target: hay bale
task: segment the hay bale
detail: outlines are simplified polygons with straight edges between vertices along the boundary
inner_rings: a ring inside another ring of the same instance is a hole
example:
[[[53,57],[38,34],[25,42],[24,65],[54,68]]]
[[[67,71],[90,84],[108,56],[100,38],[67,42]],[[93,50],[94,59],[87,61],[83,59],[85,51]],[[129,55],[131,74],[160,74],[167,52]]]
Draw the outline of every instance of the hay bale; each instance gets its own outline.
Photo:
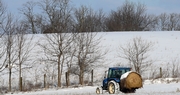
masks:
[[[141,77],[138,73],[134,72],[128,72],[124,74],[126,75],[122,77],[124,78],[121,78],[121,86],[122,88],[131,89],[137,89],[142,87],[143,86],[142,82],[142,78]]]

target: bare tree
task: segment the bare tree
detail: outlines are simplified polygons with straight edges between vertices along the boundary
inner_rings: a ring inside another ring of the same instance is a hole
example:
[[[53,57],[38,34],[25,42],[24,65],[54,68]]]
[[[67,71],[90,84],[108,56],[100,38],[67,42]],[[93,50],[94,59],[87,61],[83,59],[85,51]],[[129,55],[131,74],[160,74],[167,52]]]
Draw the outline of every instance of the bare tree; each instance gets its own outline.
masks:
[[[46,79],[47,77],[46,81],[47,85],[48,88],[49,84],[55,84],[53,83],[57,80],[56,77],[58,76],[57,73],[57,64],[50,63],[52,64],[45,63],[43,69],[42,69],[44,74],[46,74]],[[51,62],[47,60],[46,62]]]
[[[30,53],[32,50],[34,46],[32,43],[33,36],[29,35],[30,36],[26,35],[25,35],[27,30],[23,23],[20,23],[16,28],[17,33],[16,38],[16,46],[17,50],[16,48],[18,58],[17,59],[17,64],[19,67],[19,90],[22,91],[21,79],[22,75],[21,76],[22,72],[22,68],[26,68],[27,67],[22,67],[23,63],[25,66],[25,63],[29,61],[31,58]],[[27,63],[26,66],[28,66]],[[32,62],[34,62],[33,60]]]
[[[30,1],[24,4],[23,5],[23,6],[20,10],[20,11],[24,16],[23,21],[25,27],[26,25],[27,31],[27,33],[31,33],[35,34],[43,32],[42,31],[42,16],[37,14],[35,14],[34,10],[35,6],[36,8],[37,2]]]
[[[66,76],[67,80],[66,78],[67,82],[67,84],[66,82],[67,86],[70,86],[70,73],[72,72],[72,68],[74,64],[75,66],[75,62],[72,60],[74,60],[74,56],[76,52],[75,43],[72,42],[69,48],[67,48],[67,52],[68,51],[65,56],[66,56],[65,60],[66,60],[67,69]],[[72,40],[73,38],[74,40],[74,38],[76,34],[74,33]]]
[[[177,26],[180,21],[180,19],[179,15],[175,13],[171,13],[169,16],[169,20],[168,29],[170,31],[177,30]]]
[[[171,65],[170,63],[166,63],[164,67],[162,67],[162,73],[163,71],[162,76],[164,78],[170,77],[171,76],[170,72],[171,74],[171,68],[168,68],[172,66]]]
[[[171,63],[170,61],[169,64],[171,66],[167,67],[169,68],[171,72],[169,72],[170,74],[169,78],[170,77],[177,78],[178,77],[180,72],[179,71],[179,66],[180,68],[179,64],[179,60],[176,56],[176,58],[172,59]]]
[[[6,13],[5,15],[6,9],[6,8],[3,2],[1,1],[3,0],[0,0],[0,40],[1,38],[0,45],[0,57],[1,61],[0,66],[0,72],[4,70],[6,65],[5,63],[5,59],[4,61],[2,60],[6,58],[2,58],[6,55],[4,55],[5,53],[5,49],[3,39],[4,32],[2,28],[2,23],[3,25],[4,20]]]
[[[106,20],[106,26],[108,31],[139,31],[148,30],[149,25],[154,22],[154,20],[151,16],[144,12],[146,12],[146,6],[142,4],[138,3],[137,4],[132,2],[127,1],[116,11],[112,11],[109,16]]]
[[[152,64],[152,60],[150,59],[148,58],[150,58],[149,53],[153,46],[153,43],[151,42],[149,42],[145,40],[140,37],[137,37],[133,38],[131,42],[129,42],[125,45],[120,45],[119,48],[119,53],[118,51],[119,57],[120,57],[127,60],[132,66],[135,71],[141,74],[142,74],[145,69],[146,71],[146,67],[147,68]]]
[[[162,75],[161,77],[159,71],[160,73],[159,69],[161,68],[159,68],[155,65],[154,67],[153,63],[147,70],[148,72],[149,70],[147,78],[150,79],[154,79],[162,77]]]
[[[46,18],[43,19],[46,21],[46,26],[47,26],[44,32],[45,33],[55,33],[53,34],[49,34],[45,35],[45,39],[47,40],[48,45],[44,45],[42,44],[40,45],[43,49],[46,55],[46,59],[52,63],[56,63],[58,68],[58,76],[57,81],[58,79],[58,87],[61,87],[61,80],[65,58],[65,54],[67,53],[67,49],[70,45],[72,41],[72,34],[67,32],[71,32],[72,30],[72,19],[70,14],[72,10],[72,9],[69,5],[69,0],[43,0],[43,2],[39,4],[45,13],[46,17]]]
[[[6,57],[6,63],[8,64],[9,74],[9,91],[11,91],[11,82],[12,68],[17,59],[16,57],[15,42],[15,37],[14,35],[16,34],[15,30],[16,26],[15,21],[14,21],[12,16],[10,13],[5,20],[2,26],[2,28],[6,36],[4,38],[6,51],[5,49]]]
[[[45,64],[36,64],[34,67],[27,70],[25,70],[29,72],[30,75],[31,73],[31,77],[34,84],[36,85],[44,80],[42,80],[43,73],[42,75],[43,66],[41,66]],[[23,74],[22,73],[22,75],[23,75]],[[23,78],[23,80],[24,80],[24,79]]]
[[[100,44],[101,40],[101,37],[99,37],[98,38],[97,33],[87,32],[85,33],[81,33],[77,34],[74,40],[76,50],[75,55],[75,60],[77,63],[78,64],[74,67],[76,71],[73,71],[75,74],[76,72],[79,77],[79,84],[84,85],[84,77],[85,73],[90,72],[94,66],[95,64],[97,67],[98,63],[98,62],[102,61],[102,60],[104,56],[107,52],[103,52],[102,53]]]
[[[76,32],[94,32],[103,31],[104,27],[103,26],[104,17],[105,18],[103,13],[101,9],[99,12],[94,12],[93,9],[89,8],[85,6],[81,6],[79,9],[75,9],[74,15],[75,29]]]
[[[4,3],[3,4],[2,0],[0,0],[0,24],[2,24],[2,21],[4,17],[6,11],[6,7]]]
[[[168,18],[169,18],[167,14],[165,13],[164,13],[160,15],[159,18],[159,25],[160,23],[159,27],[160,25],[160,30],[164,31],[167,30],[168,26]]]
[[[0,72],[1,72],[6,68],[7,64],[5,63],[6,61],[6,57],[5,59],[6,54],[5,56],[6,52],[5,54],[6,50],[5,52],[6,49],[4,45],[4,43],[3,38],[0,38],[1,39],[0,44],[0,61],[1,59],[0,68]]]
[[[72,37],[71,34],[65,33],[59,33],[57,34],[46,34],[46,37],[45,38],[48,43],[47,44],[43,44],[39,45],[43,48],[45,55],[46,53],[46,59],[49,63],[46,64],[53,64],[53,63],[57,64],[58,70],[58,87],[61,87],[61,77],[62,75],[65,58],[65,54],[68,52],[66,51],[68,47],[69,47],[72,40],[71,37]]]
[[[69,0],[43,0],[43,2],[39,2],[39,5],[42,10],[44,14],[43,15],[43,19],[44,23],[43,24],[43,28],[44,32],[42,33],[57,33],[72,32],[71,29],[72,31],[72,24],[71,26],[72,22],[71,16],[72,6],[71,8]]]
[[[173,30],[178,31],[179,30],[180,22],[180,15],[176,13],[166,14],[167,13],[162,13],[162,15],[161,13],[159,17],[158,15],[159,20],[159,24],[160,30],[165,31],[175,31]]]

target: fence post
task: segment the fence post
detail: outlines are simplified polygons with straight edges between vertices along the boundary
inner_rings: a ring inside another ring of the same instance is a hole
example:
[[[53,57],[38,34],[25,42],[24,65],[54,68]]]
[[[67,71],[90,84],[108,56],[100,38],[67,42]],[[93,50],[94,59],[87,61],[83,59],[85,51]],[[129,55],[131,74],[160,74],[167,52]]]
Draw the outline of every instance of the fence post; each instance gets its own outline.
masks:
[[[67,88],[69,86],[68,81],[68,72],[65,72],[66,84]]]
[[[162,68],[160,66],[160,78],[162,78]]]
[[[91,72],[91,84],[93,87],[93,69]]]
[[[44,74],[44,87],[46,90],[47,85],[46,87],[46,74]]]

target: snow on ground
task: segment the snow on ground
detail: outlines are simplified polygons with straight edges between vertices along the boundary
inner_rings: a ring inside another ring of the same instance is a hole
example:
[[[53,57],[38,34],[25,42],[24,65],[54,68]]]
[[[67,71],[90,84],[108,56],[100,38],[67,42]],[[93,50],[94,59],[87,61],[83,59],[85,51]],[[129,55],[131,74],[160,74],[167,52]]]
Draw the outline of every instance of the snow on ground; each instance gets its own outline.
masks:
[[[56,89],[52,89],[39,91],[33,92],[27,92],[13,93],[13,95],[77,95],[78,94],[83,95],[81,94],[85,95],[90,94],[95,94],[95,91],[96,87],[86,86],[87,87],[72,88],[63,88],[58,90]],[[12,95],[10,94],[4,94],[7,95]]]
[[[104,49],[108,47],[109,51],[105,58],[105,62],[103,63],[106,67],[102,70],[104,74],[104,69],[108,69],[108,67],[111,67],[119,65],[121,66],[128,63],[127,61],[122,59],[119,57],[118,56],[118,48],[121,44],[121,46],[128,44],[126,43],[129,42],[135,37],[141,37],[141,38],[150,42],[154,43],[154,46],[153,46],[151,51],[148,53],[151,59],[154,61],[153,64],[154,65],[158,68],[162,67],[163,70],[165,65],[166,68],[168,62],[169,64],[173,60],[177,58],[178,61],[180,58],[180,44],[179,46],[180,38],[180,31],[159,31],[151,32],[153,31],[150,31],[146,32],[104,32],[99,34],[102,35],[103,35],[102,43],[101,43],[104,47]],[[148,77],[152,74],[148,71],[153,71],[154,68],[148,68],[147,71],[143,77]],[[102,67],[98,69],[97,73],[99,73],[98,71],[103,67],[102,65]],[[99,74],[96,75],[99,76]],[[126,64],[125,66],[127,66]]]
[[[164,83],[158,83],[154,84],[150,83],[150,85],[148,80],[146,83],[145,82],[143,88],[138,89],[137,88],[136,93],[132,93],[126,94],[120,92],[120,95],[180,95],[180,83],[168,83],[170,84]],[[16,92],[12,94],[15,95],[94,95],[96,94],[95,91],[97,87],[98,86],[85,86],[87,87],[71,88],[67,88],[57,89],[59,90],[55,89],[51,89],[39,91],[33,92],[18,92],[20,93]],[[103,90],[103,95],[109,94],[107,93],[109,92],[104,91]],[[4,94],[7,95],[13,95],[10,93],[8,94]]]
[[[169,31],[165,32],[160,31],[156,32],[119,32],[109,32],[104,35],[104,41],[103,39],[102,44],[106,45],[107,48],[111,48],[109,50],[108,58],[107,59],[111,62],[110,66],[112,64],[116,64],[122,60],[117,57],[118,46],[120,45],[124,45],[131,41],[135,37],[142,37],[142,39],[149,41],[155,44],[154,45],[154,46],[151,52],[150,51],[150,56],[154,59],[156,59],[156,62],[159,64],[163,64],[167,62],[168,61],[172,61],[172,58],[176,57],[180,55],[180,50],[179,52],[180,46],[178,44],[180,40],[180,31]]]

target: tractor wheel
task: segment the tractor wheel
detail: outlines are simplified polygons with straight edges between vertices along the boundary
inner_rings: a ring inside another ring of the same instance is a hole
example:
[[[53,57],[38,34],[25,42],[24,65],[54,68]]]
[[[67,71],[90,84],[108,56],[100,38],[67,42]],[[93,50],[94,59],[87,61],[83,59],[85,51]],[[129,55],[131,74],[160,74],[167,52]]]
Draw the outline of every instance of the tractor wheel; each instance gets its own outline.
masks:
[[[96,89],[96,94],[101,94],[100,88],[98,86]]]
[[[118,82],[117,84],[116,82],[112,80],[112,82],[111,80],[108,84],[108,90],[109,94],[116,94],[120,91],[120,87]]]
[[[115,84],[112,82],[110,82],[108,86],[108,90],[109,94],[115,94]]]

